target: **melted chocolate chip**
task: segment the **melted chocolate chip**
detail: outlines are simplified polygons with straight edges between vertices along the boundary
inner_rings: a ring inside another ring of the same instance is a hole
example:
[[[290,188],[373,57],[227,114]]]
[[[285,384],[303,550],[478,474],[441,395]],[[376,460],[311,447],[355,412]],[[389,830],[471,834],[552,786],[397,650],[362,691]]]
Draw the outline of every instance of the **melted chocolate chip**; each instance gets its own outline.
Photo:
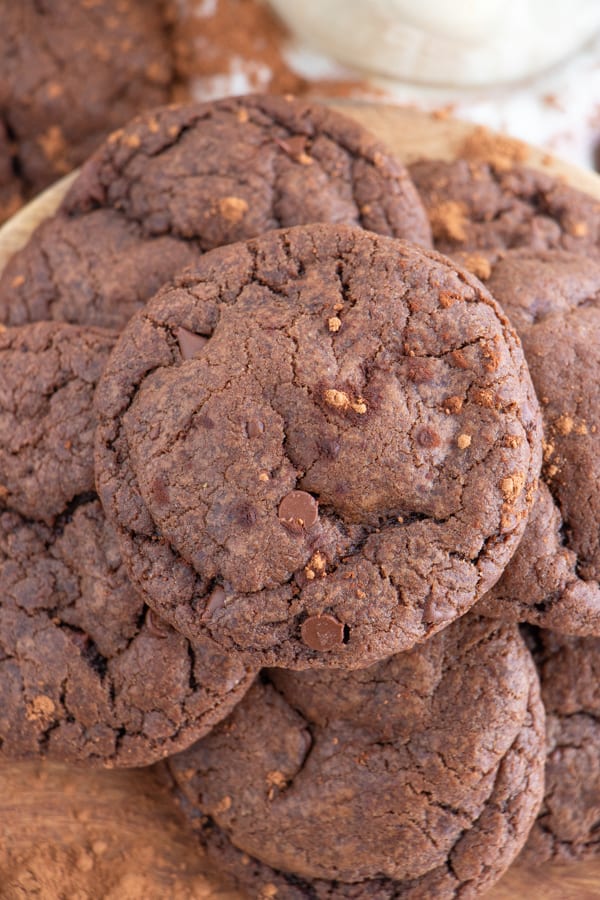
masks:
[[[264,423],[257,418],[253,418],[248,420],[246,427],[247,433],[249,438],[254,438],[260,436],[264,431]]]
[[[182,327],[178,327],[175,333],[180,349],[183,360],[193,359],[203,348],[206,344],[208,340],[205,336],[198,335]]]
[[[146,615],[145,624],[150,635],[157,638],[166,638],[171,630],[168,624],[163,620],[152,610],[148,609]]]
[[[209,618],[217,612],[222,609],[225,603],[226,596],[224,588],[217,584],[209,596],[207,602],[203,615],[203,618]]]
[[[307,530],[313,527],[318,520],[318,503],[312,495],[303,491],[294,490],[284,497],[280,503],[278,515],[283,524],[290,530],[295,531],[303,529]]]
[[[301,635],[304,642],[309,648],[319,651],[325,651],[338,648],[340,644],[344,643],[344,625],[331,615],[326,614],[309,617],[305,620],[301,627]]]

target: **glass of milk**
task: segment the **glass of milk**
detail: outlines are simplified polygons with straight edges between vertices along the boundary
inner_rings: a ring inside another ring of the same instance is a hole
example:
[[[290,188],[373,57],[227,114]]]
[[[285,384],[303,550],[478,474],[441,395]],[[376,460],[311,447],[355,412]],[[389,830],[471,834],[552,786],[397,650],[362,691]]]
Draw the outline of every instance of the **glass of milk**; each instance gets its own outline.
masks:
[[[269,0],[280,16],[298,36],[341,62],[363,70],[401,80],[433,85],[475,87],[519,80],[547,69],[569,55],[600,31],[600,0],[463,0],[457,3],[445,0],[291,0]]]

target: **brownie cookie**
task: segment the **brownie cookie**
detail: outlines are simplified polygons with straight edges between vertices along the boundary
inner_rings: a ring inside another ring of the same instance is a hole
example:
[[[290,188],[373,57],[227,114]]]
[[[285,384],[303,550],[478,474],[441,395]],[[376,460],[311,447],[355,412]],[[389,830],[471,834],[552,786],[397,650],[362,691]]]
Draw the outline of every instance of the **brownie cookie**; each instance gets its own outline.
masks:
[[[159,3],[153,0],[22,0],[15,2],[5,0],[2,4],[2,28],[0,32],[0,120],[4,122],[13,141],[17,167],[27,191],[33,194],[78,165],[97,147],[107,134],[144,108],[164,103],[168,98],[172,75],[170,54]]]
[[[419,647],[360,671],[301,672],[271,670],[255,684],[230,716],[205,739],[166,762],[184,806],[192,815],[202,843],[220,872],[228,872],[253,895],[293,900],[297,898],[434,898],[474,897],[492,885],[517,855],[536,816],[543,793],[544,719],[535,669],[516,627],[470,615]]]
[[[144,235],[140,226],[111,209],[98,209],[79,217],[71,217],[61,212],[41,224],[33,233],[28,244],[9,261],[0,278],[0,320],[9,326],[44,320],[54,320],[121,330],[132,315],[166,282],[197,259],[198,252],[192,244],[166,235],[152,238]]]
[[[489,261],[494,262],[506,249],[522,247],[538,250],[561,248],[575,252],[599,254],[600,248],[600,202],[547,174],[517,164],[499,167],[489,163],[459,159],[452,162],[437,160],[422,160],[410,166],[409,170],[430,218],[436,249],[460,259],[480,277],[489,271]]]
[[[354,121],[317,104],[309,104],[289,96],[251,95],[208,103],[170,107],[144,114],[110,137],[86,164],[65,199],[64,209],[73,214],[102,205],[119,209],[129,218],[140,223],[146,235],[168,234],[194,240],[203,251],[247,238],[281,227],[318,222],[345,223],[430,246],[431,236],[426,214],[407,172],[368,131]]]
[[[43,322],[12,329],[0,329],[0,508],[10,508],[27,517],[50,522],[78,496],[94,490],[93,450],[95,423],[93,411],[93,393],[116,337],[112,332],[60,324]]]
[[[206,253],[194,271],[160,293],[129,324],[116,346],[95,395],[99,422],[95,473],[104,508],[120,534],[125,560],[134,583],[157,612],[190,638],[208,633],[225,649],[248,651],[256,662],[294,667],[330,665],[357,668],[421,641],[466,611],[499,578],[522,534],[535,491],[540,455],[539,413],[519,343],[496,304],[476,280],[437,254],[357,229],[318,225],[270,233],[259,239]]]
[[[235,656],[223,654],[207,637],[193,645],[147,610],[126,577],[115,538],[97,500],[83,503],[60,519],[54,527],[29,523],[11,512],[0,515],[0,759],[16,759],[42,757],[110,766],[143,766],[190,745],[230,711],[250,685],[253,675]]]
[[[523,542],[501,579],[484,602],[489,612],[573,634],[600,635],[600,434],[600,263],[561,250],[538,253],[523,250],[510,252],[494,267],[488,285],[519,332],[542,411],[545,429],[543,479],[548,489],[542,489],[527,527]]]
[[[545,796],[540,813],[523,852],[524,861],[537,864],[548,860],[564,863],[600,856],[600,838],[597,832],[600,813],[600,640],[596,638],[571,638],[536,630],[529,636],[540,675],[543,700],[547,715],[547,751]]]
[[[110,137],[83,168],[57,215],[38,228],[26,246],[12,258],[0,278],[0,321],[10,325],[47,318],[121,329],[133,314],[166,282],[208,248],[259,235],[272,228],[314,221],[357,223],[368,229],[430,246],[431,238],[426,215],[406,171],[358,124],[325,108],[286,98],[252,96],[205,104],[164,108],[141,117]]]

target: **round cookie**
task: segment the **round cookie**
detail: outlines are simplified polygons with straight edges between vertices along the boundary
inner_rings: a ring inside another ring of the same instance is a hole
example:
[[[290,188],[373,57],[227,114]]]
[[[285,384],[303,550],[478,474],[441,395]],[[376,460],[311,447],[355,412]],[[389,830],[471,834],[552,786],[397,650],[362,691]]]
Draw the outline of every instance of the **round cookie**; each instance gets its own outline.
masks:
[[[76,218],[60,212],[40,225],[33,233],[28,244],[11,258],[0,277],[0,321],[7,325],[20,325],[30,322],[53,320],[121,330],[132,315],[166,282],[197,259],[198,252],[192,244],[166,235],[152,238],[144,235],[140,226],[111,209],[98,209]]]
[[[597,826],[600,815],[600,694],[598,688],[600,673],[600,640],[596,638],[579,638],[557,635],[547,631],[532,630],[529,637],[540,676],[543,700],[547,716],[547,754],[545,774],[546,786],[541,810],[522,854],[523,861],[535,865],[548,861],[564,863],[593,858],[600,856],[600,843]]]
[[[167,107],[142,115],[111,136],[86,164],[65,198],[64,209],[73,214],[102,205],[116,208],[141,225],[146,235],[168,234],[195,241],[203,251],[259,235],[276,228],[318,222],[345,223],[430,246],[431,236],[426,214],[406,170],[358,123],[318,104],[309,104],[290,96],[252,95],[207,103]]]
[[[323,666],[361,667],[421,641],[464,613],[498,578],[521,537],[535,490],[540,456],[539,412],[520,346],[505,318],[480,283],[439,255],[357,229],[319,225],[282,231],[206,254],[193,272],[162,292],[130,322],[115,348],[96,393],[98,420],[96,479],[105,511],[118,530],[132,580],[155,611],[191,638],[208,632],[224,649],[247,651],[257,663],[292,667]]]
[[[53,526],[29,523],[10,511],[0,515],[0,758],[13,760],[38,757],[108,766],[143,766],[192,744],[230,711],[250,685],[254,674],[236,656],[224,654],[207,638],[192,644],[147,610],[127,579],[114,533],[107,523],[97,500],[82,503]]]
[[[20,328],[0,329],[0,507],[15,510],[24,516],[49,523],[78,497],[94,490],[93,450],[95,424],[92,395],[116,338],[114,333],[97,329],[86,329],[58,323],[41,322]]]
[[[0,120],[4,121],[14,142],[18,169],[28,192],[34,193],[80,164],[100,143],[106,135],[141,110],[167,101],[172,74],[169,48],[159,3],[152,0],[21,0],[2,3],[2,29],[0,33]]]
[[[431,246],[431,236],[426,214],[405,169],[389,155],[370,134],[353,121],[316,104],[309,105],[291,98],[251,96],[208,103],[164,108],[142,116],[111,136],[84,166],[57,215],[38,228],[27,245],[11,259],[0,278],[0,320],[8,325],[49,318],[119,329],[165,283],[206,249],[259,235],[276,227],[317,221],[358,224],[367,229]]]
[[[597,255],[600,250],[600,202],[549,175],[503,159],[501,165],[474,160],[459,159],[452,162],[437,160],[422,160],[411,165],[409,171],[429,215],[436,249],[460,260],[480,278],[489,273],[489,266],[507,249],[525,247],[533,250],[562,249],[580,253]]]
[[[495,265],[487,285],[509,316],[520,335],[537,395],[540,399],[545,431],[543,478],[546,487],[541,488],[521,544],[502,577],[481,606],[491,613],[573,634],[600,635],[600,439],[600,262],[563,251],[534,252],[522,250],[509,252]]]
[[[535,668],[515,626],[468,615],[421,646],[361,671],[301,672],[271,670],[255,684],[229,718],[202,741],[166,762],[179,798],[217,871],[229,874],[253,896],[274,896],[284,900],[333,898],[473,898],[492,885],[518,854],[538,811],[543,792],[544,720]]]

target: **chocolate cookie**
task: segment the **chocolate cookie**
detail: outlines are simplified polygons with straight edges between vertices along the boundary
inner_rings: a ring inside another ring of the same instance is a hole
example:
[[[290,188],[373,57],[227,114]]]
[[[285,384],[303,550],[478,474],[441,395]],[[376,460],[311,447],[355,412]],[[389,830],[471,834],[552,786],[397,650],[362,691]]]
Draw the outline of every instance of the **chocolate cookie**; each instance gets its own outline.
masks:
[[[0,759],[43,757],[109,766],[143,766],[192,744],[230,711],[250,685],[253,674],[236,656],[223,654],[207,637],[193,645],[147,610],[126,577],[115,538],[97,500],[83,503],[60,519],[54,528],[26,522],[15,513],[0,513]]]
[[[225,649],[247,651],[256,662],[297,667],[328,665],[359,668],[426,638],[466,611],[495,582],[519,542],[533,497],[540,458],[538,409],[521,350],[507,321],[478,281],[436,254],[357,229],[319,225],[276,232],[204,255],[194,272],[163,291],[132,320],[116,346],[96,393],[99,426],[96,461],[97,482],[106,513],[117,527],[131,578],[157,612],[190,638],[208,633]]]
[[[494,262],[505,249],[523,247],[538,250],[560,248],[580,253],[599,255],[600,247],[600,203],[593,198],[572,188],[550,175],[517,164],[499,167],[489,163],[459,159],[453,162],[437,160],[422,160],[410,166],[409,170],[430,218],[436,249],[458,258],[480,277],[489,271],[489,261]]]
[[[557,251],[538,253],[523,250],[509,252],[494,268],[488,284],[519,332],[537,395],[540,399],[545,431],[543,478],[548,490],[543,489],[531,515],[522,544],[497,585],[484,602],[489,612],[573,634],[600,634],[600,432],[600,262]]]
[[[598,687],[600,676],[600,640],[596,638],[571,638],[536,630],[530,637],[539,671],[547,717],[547,751],[545,796],[539,816],[532,830],[523,853],[524,862],[538,864],[549,860],[564,863],[600,856],[600,839],[598,835],[598,823],[600,815],[600,694]]]
[[[272,670],[257,682],[230,716],[206,738],[167,763],[181,801],[219,872],[229,874],[253,895],[284,900],[334,898],[473,898],[492,885],[520,851],[537,813],[543,792],[544,718],[535,669],[516,627],[470,615],[419,647],[361,671],[301,672]]]
[[[0,118],[7,127],[15,148],[16,164],[26,190],[34,193],[81,163],[100,143],[109,132],[127,121],[139,110],[166,102],[172,75],[169,47],[159,3],[153,0],[20,0],[2,3],[2,28],[0,32]]]
[[[252,96],[205,104],[164,108],[139,118],[109,139],[83,168],[56,216],[37,229],[24,249],[15,255],[0,278],[0,320],[11,325],[50,317],[120,329],[159,287],[196,258],[199,252],[225,243],[257,236],[270,229],[314,221],[357,223],[368,229],[430,246],[431,238],[426,215],[406,171],[358,124],[325,108],[286,98]]]
[[[7,507],[31,518],[52,522],[77,496],[94,490],[93,449],[95,422],[93,412],[93,393],[116,337],[113,332],[83,328],[57,323],[37,323],[20,328],[0,329],[0,508]]]
[[[86,164],[65,200],[64,209],[72,213],[104,205],[121,210],[128,218],[140,223],[146,235],[170,234],[195,241],[203,251],[247,238],[281,227],[318,222],[354,224],[379,233],[404,238],[429,247],[432,241],[426,214],[406,170],[359,124],[318,104],[309,104],[289,96],[251,95],[208,103],[170,107],[145,114],[111,137]]]
[[[196,259],[199,253],[192,244],[166,235],[152,238],[144,235],[140,226],[111,209],[98,209],[79,217],[72,217],[60,212],[40,225],[33,233],[28,244],[9,261],[0,278],[0,320],[9,326],[44,320],[55,320],[121,330],[134,313],[166,282]]]

